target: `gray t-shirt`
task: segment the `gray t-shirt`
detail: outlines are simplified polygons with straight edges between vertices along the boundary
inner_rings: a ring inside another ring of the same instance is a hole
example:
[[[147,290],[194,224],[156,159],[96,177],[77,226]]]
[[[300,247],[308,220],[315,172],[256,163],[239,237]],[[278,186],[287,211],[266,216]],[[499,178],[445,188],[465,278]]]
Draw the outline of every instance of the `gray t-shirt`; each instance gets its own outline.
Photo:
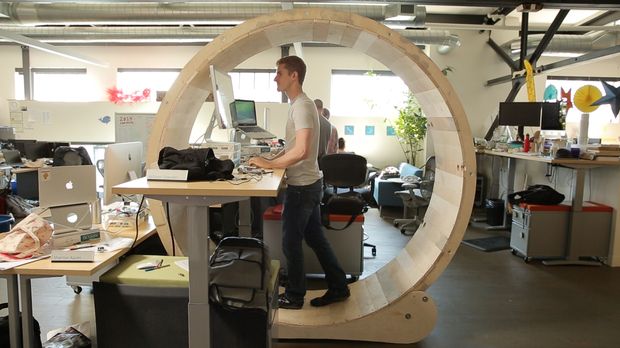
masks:
[[[306,158],[291,166],[286,169],[287,184],[291,185],[300,186],[310,185],[320,179],[323,176],[319,170],[317,160],[319,144],[319,123],[318,114],[314,102],[301,92],[292,102],[289,110],[286,128],[285,141],[286,139],[285,151],[292,149],[295,144],[297,130],[309,128],[313,130],[311,136],[310,152]]]
[[[320,131],[319,144],[318,156],[319,158],[323,156],[328,153],[328,144],[331,137],[332,130],[332,126],[330,122],[323,116],[319,116]]]

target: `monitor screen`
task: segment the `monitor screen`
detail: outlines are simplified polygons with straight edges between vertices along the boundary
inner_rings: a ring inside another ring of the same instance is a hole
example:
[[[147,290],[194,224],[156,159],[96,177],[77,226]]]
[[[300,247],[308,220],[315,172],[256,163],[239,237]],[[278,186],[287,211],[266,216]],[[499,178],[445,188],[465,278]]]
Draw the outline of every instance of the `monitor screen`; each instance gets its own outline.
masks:
[[[112,187],[120,184],[143,176],[142,161],[142,151],[143,147],[141,142],[130,142],[126,143],[121,143],[111,144],[106,147],[104,158],[103,174],[104,178],[104,191],[103,204],[108,205],[116,201],[120,201],[120,198],[116,198],[112,191]]]
[[[53,154],[52,143],[46,142],[40,142],[39,141],[32,143],[24,143],[25,151],[25,157],[30,160],[34,161],[40,158],[52,158]]]
[[[256,111],[255,106],[255,102],[252,100],[235,100],[231,107],[231,113],[233,117],[233,124],[240,126],[253,126],[257,125]]]
[[[541,110],[541,103],[537,102],[500,102],[499,113],[499,125],[506,126],[540,126]]]
[[[230,106],[234,99],[233,86],[231,77],[227,74],[217,69],[212,65],[210,67],[210,73],[212,85],[214,104],[214,113],[216,114],[219,128],[224,129],[234,128],[236,125],[233,124],[232,117],[230,111]]]
[[[561,119],[560,106],[560,102],[543,102],[542,105],[541,130],[564,130],[564,126]]]
[[[26,155],[25,144],[35,143],[37,141],[36,140],[16,139],[10,139],[12,140],[7,141],[12,144],[15,149],[20,151],[21,155],[24,156]]]

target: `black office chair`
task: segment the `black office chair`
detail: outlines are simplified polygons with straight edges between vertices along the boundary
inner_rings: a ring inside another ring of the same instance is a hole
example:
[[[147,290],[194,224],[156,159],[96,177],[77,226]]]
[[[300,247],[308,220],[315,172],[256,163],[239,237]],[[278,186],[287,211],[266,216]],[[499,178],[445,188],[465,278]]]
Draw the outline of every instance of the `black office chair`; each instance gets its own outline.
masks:
[[[364,200],[361,194],[355,191],[355,187],[359,186],[366,182],[367,178],[367,160],[362,156],[350,153],[342,153],[338,154],[332,154],[326,155],[321,158],[321,166],[323,173],[323,177],[324,183],[327,187],[326,193],[324,199],[324,203],[328,200],[330,195],[349,196],[356,196]],[[369,243],[362,243],[366,247],[370,247],[373,256],[376,256],[376,246]],[[349,190],[342,193],[338,193],[338,188],[345,188]],[[365,239],[368,236],[364,235]]]

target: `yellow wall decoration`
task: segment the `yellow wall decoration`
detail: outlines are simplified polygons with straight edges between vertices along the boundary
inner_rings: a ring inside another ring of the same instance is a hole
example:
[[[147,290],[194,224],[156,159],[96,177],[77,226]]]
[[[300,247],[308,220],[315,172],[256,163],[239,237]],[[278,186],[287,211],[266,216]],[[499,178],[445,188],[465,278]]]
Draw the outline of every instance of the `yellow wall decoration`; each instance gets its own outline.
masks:
[[[533,75],[533,69],[529,61],[528,60],[524,60],[524,65],[526,72],[526,85],[528,97],[528,101],[531,102],[535,102],[536,100],[536,96],[535,85]]]
[[[575,93],[573,100],[574,105],[581,111],[584,113],[594,112],[599,106],[590,104],[601,98],[602,95],[600,91],[596,86],[590,85],[584,85],[578,89]]]

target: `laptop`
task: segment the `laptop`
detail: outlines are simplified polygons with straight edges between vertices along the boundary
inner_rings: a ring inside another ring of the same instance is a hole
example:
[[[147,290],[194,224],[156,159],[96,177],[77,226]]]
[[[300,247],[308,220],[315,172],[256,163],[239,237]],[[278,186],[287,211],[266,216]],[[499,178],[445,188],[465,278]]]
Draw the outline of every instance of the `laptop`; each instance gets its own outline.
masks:
[[[50,208],[50,216],[46,219],[54,225],[54,235],[81,230],[88,230],[92,228],[92,221],[91,204],[79,204],[55,207]]]
[[[253,100],[245,100],[235,99],[234,102],[230,104],[232,121],[234,127],[241,131],[247,136],[253,139],[268,139],[275,138],[276,136],[257,125],[257,121],[255,103]]]
[[[39,207],[53,207],[71,205],[85,203],[91,203],[97,199],[95,165],[82,165],[80,166],[68,166],[46,167],[38,169],[39,201]]]
[[[21,167],[24,165],[22,161],[21,155],[19,150],[2,149],[1,152],[2,153],[5,160],[6,165],[13,166],[11,167],[17,168]]]

